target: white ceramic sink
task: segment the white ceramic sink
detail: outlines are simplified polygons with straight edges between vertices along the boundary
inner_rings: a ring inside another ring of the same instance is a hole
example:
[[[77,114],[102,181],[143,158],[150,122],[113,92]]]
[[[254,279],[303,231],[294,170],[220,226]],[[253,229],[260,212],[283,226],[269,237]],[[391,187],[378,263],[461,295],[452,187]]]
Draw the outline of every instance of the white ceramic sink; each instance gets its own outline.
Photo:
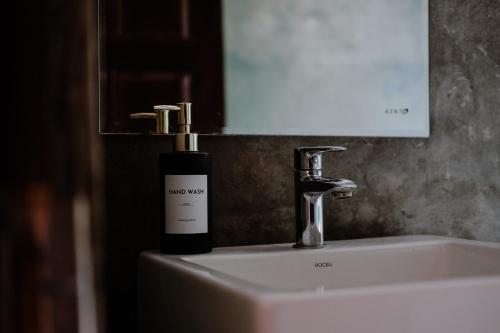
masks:
[[[432,236],[409,236],[330,242],[324,249],[306,250],[293,249],[290,244],[220,248],[206,255],[172,256],[149,252],[143,253],[140,258],[139,311],[139,331],[146,332],[253,332],[272,333],[309,332],[432,333],[463,333],[467,332],[500,333],[500,244],[455,239]]]

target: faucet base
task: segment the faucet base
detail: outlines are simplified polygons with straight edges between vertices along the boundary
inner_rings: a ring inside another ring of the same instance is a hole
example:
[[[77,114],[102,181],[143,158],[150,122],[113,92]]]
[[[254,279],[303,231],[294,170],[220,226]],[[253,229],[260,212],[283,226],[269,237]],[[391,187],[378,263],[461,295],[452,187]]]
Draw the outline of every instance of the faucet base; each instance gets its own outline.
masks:
[[[296,244],[293,245],[293,248],[298,249],[318,249],[326,247],[326,244],[318,245],[308,245],[296,243]]]

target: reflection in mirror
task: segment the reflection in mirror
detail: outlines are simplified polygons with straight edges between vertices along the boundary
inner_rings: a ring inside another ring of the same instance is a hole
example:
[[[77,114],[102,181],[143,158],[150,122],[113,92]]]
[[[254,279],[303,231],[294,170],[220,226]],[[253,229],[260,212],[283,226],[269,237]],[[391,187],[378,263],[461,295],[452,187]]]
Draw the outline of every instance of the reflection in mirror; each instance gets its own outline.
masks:
[[[171,104],[181,100],[193,101],[193,121],[195,129],[201,133],[378,136],[423,137],[429,136],[428,88],[428,0],[334,0],[314,1],[288,0],[216,0],[199,1],[177,0],[151,0],[139,2],[120,0],[107,0],[101,6],[101,92],[101,131],[106,132],[132,132],[154,130],[154,120],[131,121],[128,114],[151,111],[154,104]]]
[[[99,22],[100,26],[100,126],[101,132],[115,133],[147,132],[155,129],[155,119],[149,118],[130,119],[129,114],[153,112],[153,105],[172,104],[181,101],[191,101],[194,105],[193,121],[195,130],[205,133],[219,133],[223,124],[223,110],[221,5],[220,0],[191,1],[187,0],[100,0]]]

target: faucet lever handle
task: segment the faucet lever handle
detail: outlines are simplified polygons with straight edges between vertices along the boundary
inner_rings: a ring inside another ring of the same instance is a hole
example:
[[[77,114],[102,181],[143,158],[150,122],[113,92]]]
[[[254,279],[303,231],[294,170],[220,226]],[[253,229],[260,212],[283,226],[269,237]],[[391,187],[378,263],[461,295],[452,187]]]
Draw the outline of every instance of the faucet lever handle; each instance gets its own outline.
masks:
[[[322,170],[322,162],[321,155],[326,152],[332,152],[345,151],[346,149],[345,147],[337,146],[316,146],[312,147],[299,147],[294,149],[294,168],[297,170]]]

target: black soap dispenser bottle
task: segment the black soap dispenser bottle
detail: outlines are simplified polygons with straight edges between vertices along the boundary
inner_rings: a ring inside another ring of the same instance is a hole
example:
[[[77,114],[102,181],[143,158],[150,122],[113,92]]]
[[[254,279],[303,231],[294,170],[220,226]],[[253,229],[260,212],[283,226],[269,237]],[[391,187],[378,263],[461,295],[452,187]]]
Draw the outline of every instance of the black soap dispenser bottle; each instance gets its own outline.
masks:
[[[190,131],[191,123],[191,103],[177,103],[177,108],[167,105],[155,106],[156,112],[167,111],[176,111],[178,115],[177,130],[174,136],[174,152],[160,154],[161,214],[161,237],[160,241],[161,252],[173,254],[189,254],[206,253],[212,251],[211,238],[211,172],[210,157],[208,153],[198,151],[197,140],[197,134]]]

